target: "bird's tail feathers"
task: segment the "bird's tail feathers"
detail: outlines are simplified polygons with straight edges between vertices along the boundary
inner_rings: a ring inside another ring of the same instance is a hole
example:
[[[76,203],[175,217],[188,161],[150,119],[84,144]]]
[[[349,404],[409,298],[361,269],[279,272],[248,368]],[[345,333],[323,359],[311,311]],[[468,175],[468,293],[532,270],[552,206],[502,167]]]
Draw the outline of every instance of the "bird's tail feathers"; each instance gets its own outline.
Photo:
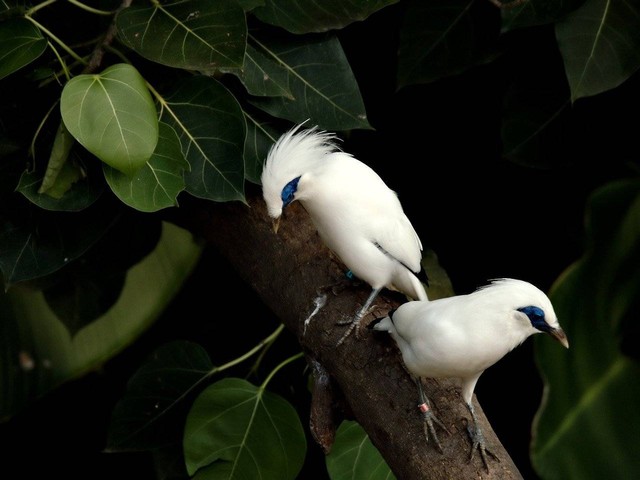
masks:
[[[411,279],[412,284],[416,294],[415,299],[422,301],[428,301],[429,299],[426,290],[425,286],[418,276],[413,275]],[[425,282],[427,285],[428,287],[428,282]],[[426,280],[426,273],[425,278]],[[424,270],[421,271],[424,272]]]

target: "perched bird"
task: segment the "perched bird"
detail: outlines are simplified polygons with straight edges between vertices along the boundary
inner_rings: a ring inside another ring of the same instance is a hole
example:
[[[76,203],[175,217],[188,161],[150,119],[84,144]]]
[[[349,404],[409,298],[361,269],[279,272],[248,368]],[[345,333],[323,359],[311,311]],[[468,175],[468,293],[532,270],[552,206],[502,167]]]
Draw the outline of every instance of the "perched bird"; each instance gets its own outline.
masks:
[[[398,345],[405,367],[415,378],[421,403],[419,407],[424,417],[424,428],[427,441],[432,437],[438,449],[442,451],[435,429],[434,423],[447,430],[431,411],[420,378],[456,378],[460,380],[461,394],[471,414],[474,428],[467,428],[472,442],[470,459],[478,449],[488,470],[487,454],[494,456],[486,447],[483,435],[478,423],[472,402],[473,393],[477,382],[482,373],[533,334],[544,332],[550,334],[565,347],[569,347],[567,337],[560,326],[549,298],[539,289],[530,283],[520,280],[504,278],[495,280],[471,293],[428,301],[410,301],[389,312],[387,316],[376,319],[368,327],[375,330],[388,332]]]
[[[322,240],[340,259],[354,276],[367,283],[372,289],[368,299],[351,320],[345,323],[350,326],[338,342],[339,346],[355,328],[357,336],[361,320],[366,314],[380,291],[385,288],[401,292],[413,300],[428,300],[424,285],[418,276],[421,272],[422,244],[410,221],[405,214],[396,193],[390,189],[375,171],[338,147],[335,135],[316,128],[301,129],[302,124],[295,126],[280,137],[270,149],[261,176],[263,195],[269,214],[274,220],[274,228],[276,232],[284,209],[295,200],[299,201],[308,213]]]

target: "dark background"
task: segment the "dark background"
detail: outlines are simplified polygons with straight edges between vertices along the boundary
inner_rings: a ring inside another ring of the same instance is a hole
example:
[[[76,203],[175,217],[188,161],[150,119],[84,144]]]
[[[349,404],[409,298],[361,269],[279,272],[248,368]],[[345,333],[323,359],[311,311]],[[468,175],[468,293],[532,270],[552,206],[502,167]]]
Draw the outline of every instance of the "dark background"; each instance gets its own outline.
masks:
[[[375,14],[367,22],[354,24],[341,32],[343,45],[359,82],[373,131],[355,131],[345,138],[344,149],[375,168],[399,195],[425,246],[435,251],[451,279],[456,293],[467,293],[494,277],[514,277],[528,280],[547,292],[557,277],[583,253],[585,201],[592,189],[627,173],[625,161],[636,156],[633,141],[638,132],[637,95],[629,95],[637,85],[637,75],[620,88],[576,104],[571,147],[563,147],[563,161],[545,169],[523,167],[503,157],[500,132],[505,91],[516,77],[546,84],[550,78],[562,85],[561,62],[550,28],[526,37],[510,37],[510,51],[495,62],[431,84],[395,90],[395,69],[388,69],[389,59],[395,55],[396,42],[391,29],[382,28],[387,19]],[[279,324],[262,303],[214,251],[207,249],[198,267],[166,313],[138,341],[98,371],[66,384],[0,427],[0,478],[38,478],[58,475],[66,479],[154,478],[151,458],[145,454],[104,454],[109,415],[126,388],[126,381],[156,347],[174,339],[189,339],[208,347],[214,362],[227,360],[259,341]],[[533,359],[533,341],[549,341],[539,337],[527,341],[482,375],[475,392],[495,431],[526,479],[537,479],[528,459],[531,423],[542,396],[542,384]],[[300,364],[280,374],[274,386],[294,398],[307,399]],[[323,459],[318,447],[309,439],[309,461],[299,478],[322,478]],[[263,318],[263,329],[247,329],[244,319]],[[296,351],[288,332],[280,342],[281,348]],[[304,422],[307,414],[304,403],[299,409]],[[227,303],[229,298],[240,298],[238,305]],[[182,200],[185,209],[197,200]]]

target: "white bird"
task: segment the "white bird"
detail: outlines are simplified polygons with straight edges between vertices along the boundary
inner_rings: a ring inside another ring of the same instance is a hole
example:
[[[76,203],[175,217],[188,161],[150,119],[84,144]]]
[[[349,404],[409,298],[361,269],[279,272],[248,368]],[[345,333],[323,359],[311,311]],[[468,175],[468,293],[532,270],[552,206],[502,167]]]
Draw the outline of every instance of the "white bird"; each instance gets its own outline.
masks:
[[[261,177],[264,198],[276,232],[284,209],[295,200],[299,201],[308,213],[322,240],[340,259],[354,276],[370,285],[372,289],[370,296],[349,322],[349,327],[338,343],[339,346],[355,328],[357,337],[362,319],[381,290],[385,288],[401,292],[411,299],[428,300],[425,288],[418,275],[424,273],[421,268],[422,244],[410,221],[405,214],[396,193],[390,189],[375,171],[338,147],[335,135],[321,130],[316,127],[303,130],[297,125],[280,137],[269,151]]]
[[[461,394],[472,416],[473,429],[468,428],[472,443],[470,458],[479,450],[484,464],[488,471],[487,454],[494,456],[486,447],[483,435],[478,423],[472,402],[472,397],[477,381],[483,372],[532,335],[543,332],[551,335],[565,347],[569,347],[567,337],[559,324],[551,302],[545,293],[530,283],[520,280],[504,278],[495,280],[471,293],[428,301],[411,301],[401,305],[386,316],[375,320],[369,325],[371,329],[388,332],[398,345],[405,367],[415,378],[421,403],[419,407],[424,417],[424,430],[428,442],[431,435],[439,451],[443,452],[434,428],[434,421],[445,430],[444,426],[431,412],[420,378],[456,378],[460,380]]]

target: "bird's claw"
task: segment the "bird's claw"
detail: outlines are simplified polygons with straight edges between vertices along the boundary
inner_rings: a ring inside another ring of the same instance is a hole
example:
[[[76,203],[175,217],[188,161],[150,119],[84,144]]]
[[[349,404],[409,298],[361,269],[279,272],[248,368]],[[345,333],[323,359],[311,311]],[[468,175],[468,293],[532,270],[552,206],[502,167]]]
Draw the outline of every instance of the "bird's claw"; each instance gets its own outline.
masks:
[[[466,428],[472,444],[468,461],[470,463],[473,459],[477,450],[479,452],[486,471],[489,472],[488,457],[492,457],[495,461],[500,462],[500,459],[492,452],[486,448],[486,443],[481,429],[476,425],[472,426],[467,422]]]
[[[348,325],[346,332],[342,336],[336,345],[336,347],[341,345],[345,340],[351,333],[355,332],[356,338],[360,338],[360,332],[362,320],[366,315],[372,311],[374,307],[371,306],[365,310],[361,309],[354,318],[336,321],[336,325],[344,326]]]
[[[360,320],[356,318],[357,319],[353,319],[346,321],[339,321],[335,323],[338,325],[349,325],[347,329],[337,343],[336,346],[337,347],[341,345],[351,333],[355,331],[356,338],[359,338]]]
[[[435,427],[436,425],[450,435],[450,431],[446,427],[433,413],[425,403],[419,406],[420,411],[422,412],[424,421],[423,425],[425,437],[428,443],[432,438],[440,454],[445,452],[444,451],[437,435]]]

